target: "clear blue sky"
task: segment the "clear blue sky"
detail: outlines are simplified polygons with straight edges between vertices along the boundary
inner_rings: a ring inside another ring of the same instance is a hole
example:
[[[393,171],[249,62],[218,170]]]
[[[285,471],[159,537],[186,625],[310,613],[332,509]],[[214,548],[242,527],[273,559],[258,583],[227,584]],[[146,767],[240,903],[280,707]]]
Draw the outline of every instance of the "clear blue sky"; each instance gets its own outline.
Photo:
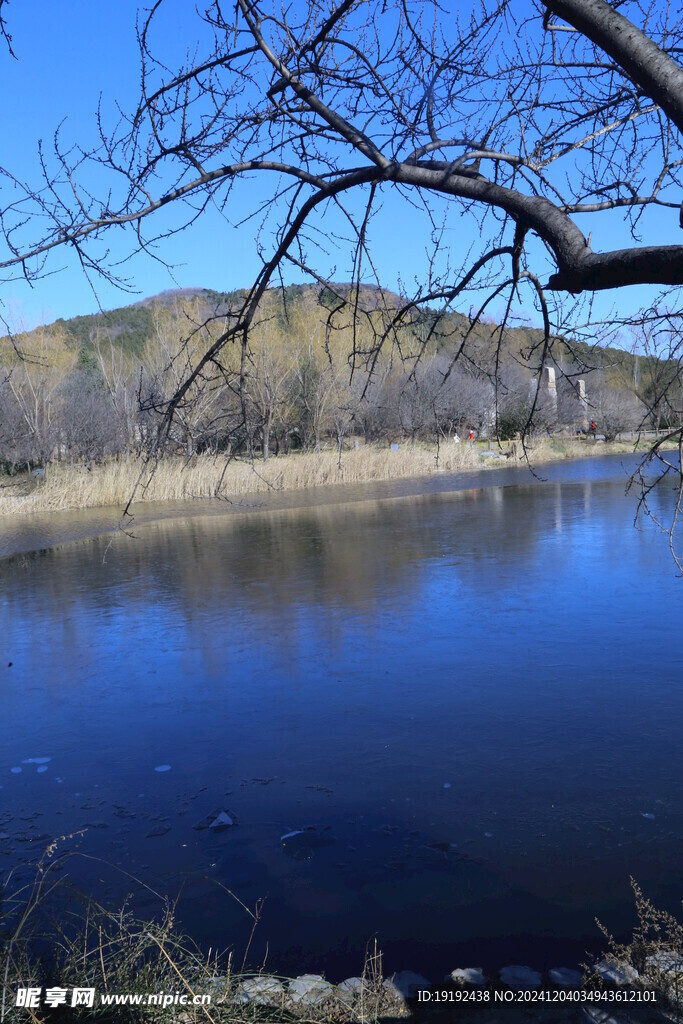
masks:
[[[139,66],[135,27],[137,4],[132,0],[118,0],[114,3],[72,0],[67,4],[50,4],[42,0],[15,0],[4,9],[18,60],[12,60],[3,49],[0,56],[3,79],[3,140],[0,163],[19,178],[38,182],[37,139],[50,146],[56,126],[63,121],[61,139],[95,144],[96,136],[95,114],[101,93],[107,123],[114,124],[116,99],[124,109],[134,108],[139,92]],[[212,212],[191,229],[164,247],[162,255],[176,265],[173,273],[148,258],[136,258],[125,269],[137,294],[128,295],[98,281],[96,298],[83,275],[65,251],[52,258],[51,269],[65,268],[31,287],[21,282],[1,284],[0,293],[4,314],[15,329],[95,311],[99,307],[112,308],[175,286],[197,286],[228,290],[247,285],[259,269],[252,224],[236,231]],[[400,276],[409,286],[426,272],[425,250],[429,242],[426,219],[397,198],[388,198],[370,233],[382,284],[395,289]],[[196,17],[191,0],[166,0],[158,26],[155,49],[168,55],[169,65],[180,63],[196,32]],[[654,292],[641,287],[630,294],[607,293],[598,299],[602,312],[617,303],[622,312],[627,304],[639,304]],[[454,254],[453,265],[477,241],[455,220],[446,236]],[[349,279],[349,265],[331,251],[322,272],[327,273],[335,263],[337,280]],[[620,233],[616,219],[613,232],[597,248],[612,246]],[[244,199],[253,200],[256,186],[247,186]],[[236,221],[241,211],[230,211]],[[119,244],[112,235],[106,243]],[[330,220],[330,235],[336,225]]]

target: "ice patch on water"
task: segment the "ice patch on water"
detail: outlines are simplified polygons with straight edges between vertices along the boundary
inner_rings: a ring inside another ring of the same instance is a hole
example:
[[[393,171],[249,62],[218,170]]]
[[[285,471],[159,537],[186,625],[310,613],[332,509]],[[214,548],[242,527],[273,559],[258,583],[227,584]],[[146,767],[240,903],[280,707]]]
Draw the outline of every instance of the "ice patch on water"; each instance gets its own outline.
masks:
[[[233,817],[225,811],[220,811],[213,821],[208,825],[209,829],[220,830],[233,825],[235,823]]]
[[[41,757],[37,758],[30,758],[22,760],[22,764],[27,764],[46,765],[51,761],[51,757]]]
[[[333,836],[329,834],[329,826],[321,827],[308,826],[300,830],[293,830],[281,837],[282,850],[288,856],[296,860],[310,860],[319,849],[333,845],[335,841]]]
[[[649,820],[655,820],[655,816],[653,813],[647,812],[642,812],[641,815],[644,819]]]
[[[20,766],[16,766],[11,768],[11,773],[14,774],[18,774],[22,772],[23,770]]]
[[[37,767],[37,773],[42,773],[47,771],[48,770],[48,766],[44,764],[42,764]]]
[[[194,826],[195,830],[211,830],[217,834],[237,824],[237,819],[235,814],[231,811],[224,808],[218,808],[200,821]]]
[[[443,788],[446,789],[450,789],[451,787],[451,783],[447,782],[443,784]]]
[[[171,828],[169,824],[162,823],[157,826],[147,833],[145,838],[160,837],[170,832]]]
[[[167,764],[162,764],[155,767],[154,770],[159,773],[166,772],[171,770],[171,765]]]

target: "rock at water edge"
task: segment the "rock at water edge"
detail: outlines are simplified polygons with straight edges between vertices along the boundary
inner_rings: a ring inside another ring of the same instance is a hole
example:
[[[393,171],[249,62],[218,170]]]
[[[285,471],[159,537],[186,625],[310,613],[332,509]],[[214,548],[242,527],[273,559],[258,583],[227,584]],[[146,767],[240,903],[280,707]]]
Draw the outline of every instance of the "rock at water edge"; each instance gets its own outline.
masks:
[[[470,985],[481,988],[486,986],[486,980],[482,968],[473,968],[455,969],[447,976],[446,980],[451,980],[459,985]]]
[[[234,1001],[238,1003],[248,1003],[265,1006],[273,1005],[278,1006],[282,1004],[285,994],[284,986],[278,979],[269,976],[251,978],[244,981],[238,986]]]
[[[394,986],[404,997],[409,998],[416,997],[420,990],[430,990],[430,981],[421,975],[411,971],[403,971],[395,974],[390,980]]]
[[[630,984],[638,980],[639,976],[638,971],[629,964],[603,959],[594,966],[594,972],[604,980],[609,982],[617,986],[622,986]]]
[[[297,978],[290,982],[287,991],[287,996],[290,1002],[297,1004],[316,1005],[334,997],[334,987],[319,975],[306,974]]]
[[[337,987],[337,998],[346,1005],[350,1005],[361,997],[364,987],[364,982],[362,978],[358,977],[354,977],[343,980]]]
[[[583,973],[575,969],[563,968],[554,968],[549,971],[550,980],[557,986],[569,988],[580,988],[583,980]]]
[[[501,968],[500,975],[501,981],[509,988],[518,990],[539,988],[541,984],[541,974],[528,966],[514,965]]]

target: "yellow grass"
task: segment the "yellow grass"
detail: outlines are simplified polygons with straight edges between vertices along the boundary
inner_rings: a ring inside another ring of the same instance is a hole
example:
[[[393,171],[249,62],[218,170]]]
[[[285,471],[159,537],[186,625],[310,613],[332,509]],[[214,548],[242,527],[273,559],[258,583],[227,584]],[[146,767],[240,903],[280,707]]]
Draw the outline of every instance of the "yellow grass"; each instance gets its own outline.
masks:
[[[444,442],[440,447],[437,467],[435,446],[401,444],[397,451],[386,446],[363,446],[343,453],[339,467],[337,451],[297,453],[252,462],[204,455],[188,460],[175,456],[164,458],[154,465],[145,465],[142,460],[114,461],[90,469],[80,465],[50,464],[45,479],[36,484],[25,477],[19,484],[8,480],[0,488],[0,516],[100,506],[124,506],[133,495],[135,501],[170,501],[251,494],[273,490],[291,490],[328,485],[380,481],[442,473],[491,469],[524,462],[521,445],[517,441],[515,455],[504,461],[479,456],[489,446]],[[530,451],[531,462],[537,463],[630,449],[626,444],[617,446],[555,439],[535,443]],[[511,451],[511,445],[504,444],[501,451]]]
[[[135,501],[171,501],[229,495],[243,495],[275,490],[291,490],[331,484],[353,483],[425,475],[436,471],[434,448],[401,446],[398,451],[369,446],[343,453],[340,468],[337,452],[299,453],[251,462],[240,460],[201,456],[188,460],[171,456],[147,467],[141,460],[115,461],[88,469],[84,466],[53,464],[48,468],[45,480],[26,493],[27,486],[0,489],[0,515],[125,504],[135,492]],[[441,448],[439,469],[451,472],[477,466],[479,457],[466,445],[450,444]]]

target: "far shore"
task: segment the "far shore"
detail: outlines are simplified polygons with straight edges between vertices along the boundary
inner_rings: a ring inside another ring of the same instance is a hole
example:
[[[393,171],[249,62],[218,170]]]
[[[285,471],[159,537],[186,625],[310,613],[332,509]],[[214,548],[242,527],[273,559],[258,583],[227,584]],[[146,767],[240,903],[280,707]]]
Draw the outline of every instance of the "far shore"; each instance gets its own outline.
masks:
[[[487,470],[505,465],[543,465],[553,462],[620,453],[647,452],[647,443],[603,442],[588,438],[551,437],[530,442],[525,450],[520,442],[479,441],[474,443],[446,441],[437,444],[362,445],[342,451],[341,459],[336,448],[312,452],[298,452],[271,458],[251,460],[204,455],[187,458],[172,455],[152,464],[140,459],[114,460],[98,465],[51,463],[41,475],[0,476],[0,517],[111,506],[126,506],[132,497],[134,503],[233,497],[275,491],[289,491],[330,485],[351,484]]]

